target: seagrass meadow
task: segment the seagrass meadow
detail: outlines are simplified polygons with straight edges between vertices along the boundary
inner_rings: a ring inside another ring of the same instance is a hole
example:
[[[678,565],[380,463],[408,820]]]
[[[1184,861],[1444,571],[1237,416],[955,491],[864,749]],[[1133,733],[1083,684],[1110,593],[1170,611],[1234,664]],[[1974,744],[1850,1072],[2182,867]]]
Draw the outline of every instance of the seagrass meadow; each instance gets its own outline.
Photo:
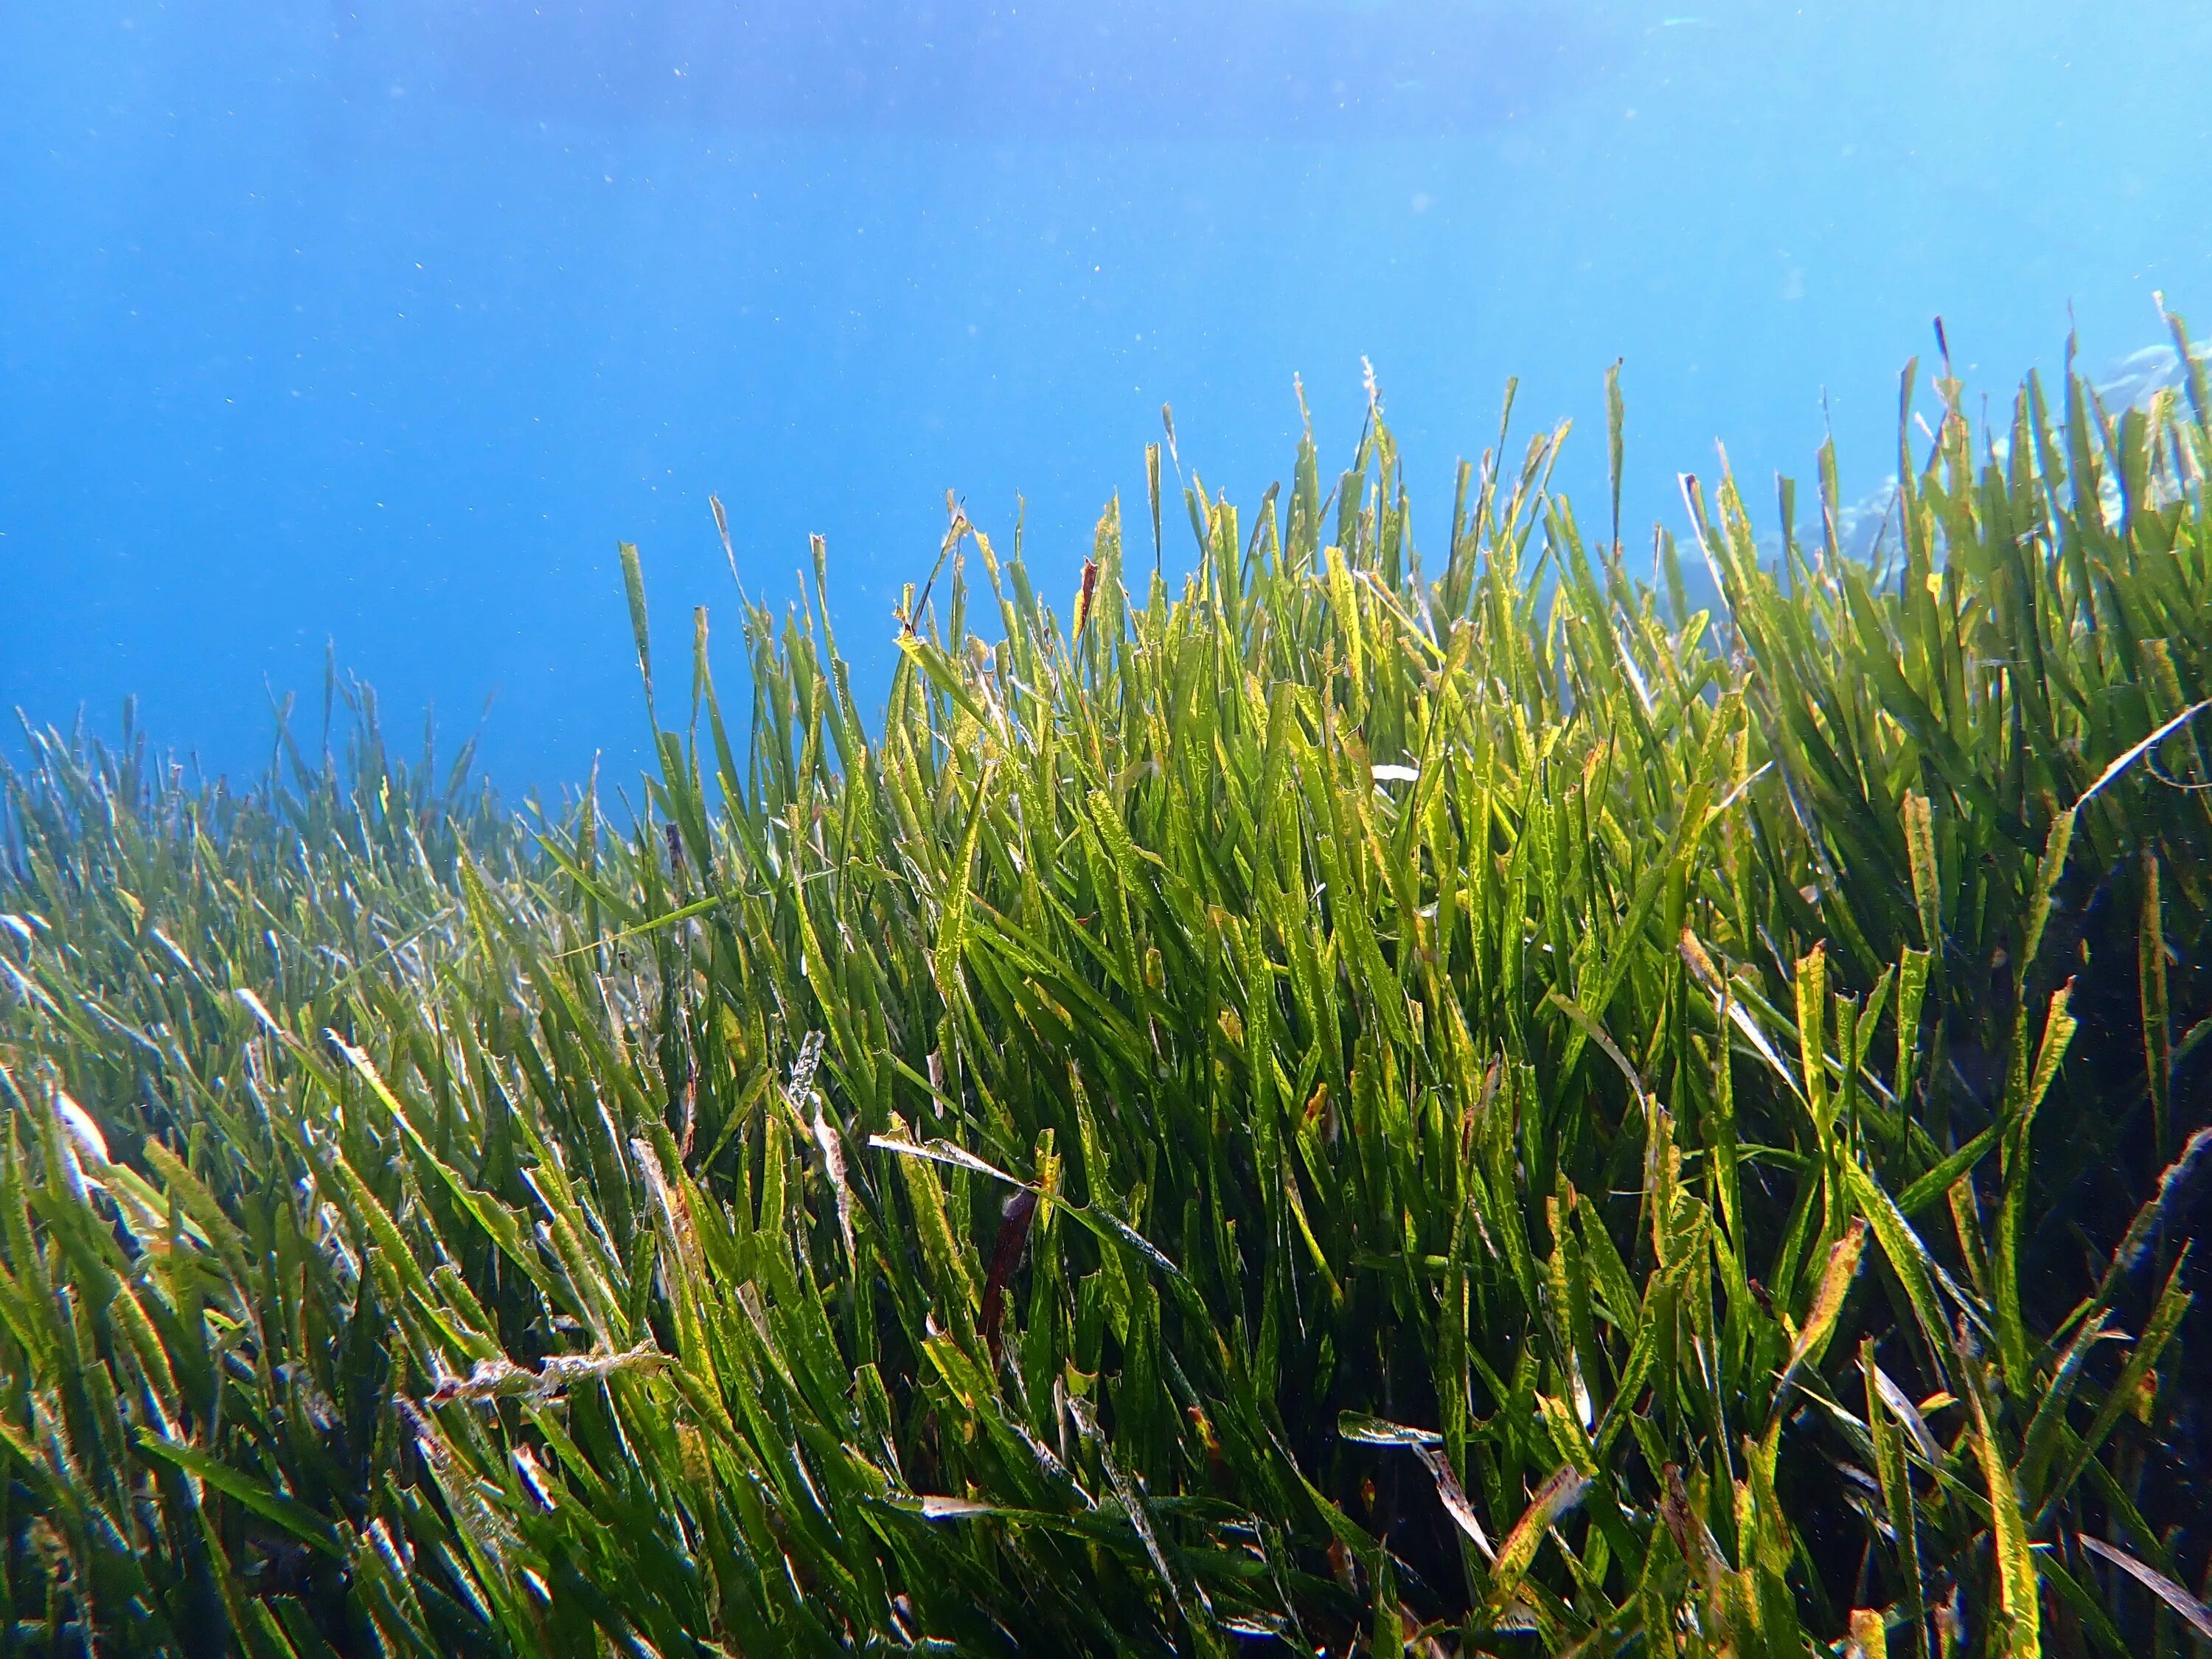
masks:
[[[1100,520],[1095,577],[1063,623],[1024,569],[956,514],[880,712],[857,708],[817,584],[789,615],[743,611],[749,715],[719,702],[702,612],[688,676],[651,656],[639,557],[623,558],[659,770],[613,818],[596,787],[517,816],[455,766],[392,753],[365,689],[332,678],[320,742],[287,728],[264,779],[235,793],[124,738],[31,729],[0,837],[0,1649],[10,1654],[693,1656],[714,1654],[2179,1655],[2206,1652],[2211,1340],[2193,1249],[2212,1161],[2212,428],[2201,363],[2183,388],[2110,410],[2077,377],[1977,420],[1946,366],[1939,422],[1901,430],[1898,508],[1869,564],[1843,554],[1832,455],[1765,542],[1733,479],[1684,480],[1686,535],[1623,548],[1617,382],[1610,511],[1587,523],[1547,484],[1563,431],[1461,470],[1447,547],[1424,562],[1379,405],[1348,471],[1325,481],[1311,441],[1255,510],[1153,477],[1146,519]]]

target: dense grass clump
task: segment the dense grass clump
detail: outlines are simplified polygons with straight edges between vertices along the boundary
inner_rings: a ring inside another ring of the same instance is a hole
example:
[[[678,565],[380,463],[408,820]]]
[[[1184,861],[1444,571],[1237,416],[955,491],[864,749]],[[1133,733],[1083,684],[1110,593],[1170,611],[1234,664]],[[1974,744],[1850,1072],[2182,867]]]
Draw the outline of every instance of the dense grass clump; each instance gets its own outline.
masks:
[[[15,1653],[675,1655],[887,1652],[2151,1655],[2206,1642],[2206,1331],[2190,1307],[2211,1075],[2212,780],[2196,714],[2212,696],[2212,434],[2200,368],[2190,392],[2108,411],[2078,380],[1978,435],[1947,369],[1940,429],[1904,435],[1899,513],[1869,566],[1841,550],[1832,457],[1820,458],[1822,532],[1765,558],[1734,481],[1683,486],[1717,606],[1692,614],[1677,546],[1660,532],[1649,586],[1626,568],[1617,510],[1597,538],[1546,484],[1562,433],[1462,471],[1449,545],[1425,573],[1381,410],[1331,488],[1313,451],[1249,514],[1192,485],[1130,537],[1110,506],[1069,625],[957,514],[878,720],[856,708],[818,591],[790,618],[746,611],[751,718],[733,733],[716,698],[702,612],[686,698],[654,675],[636,555],[624,563],[661,768],[635,819],[611,829],[591,790],[526,829],[463,781],[388,756],[361,693],[345,760],[283,744],[265,782],[237,797],[123,744],[34,732],[0,836],[0,1650]],[[1199,568],[1177,590],[1158,571],[1187,515]]]

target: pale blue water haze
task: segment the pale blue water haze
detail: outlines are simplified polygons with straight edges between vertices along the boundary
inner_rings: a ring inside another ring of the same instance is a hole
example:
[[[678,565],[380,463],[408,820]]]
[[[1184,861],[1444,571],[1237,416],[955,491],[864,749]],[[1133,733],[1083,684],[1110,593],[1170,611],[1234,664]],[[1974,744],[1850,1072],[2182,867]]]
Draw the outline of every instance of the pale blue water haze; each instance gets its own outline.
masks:
[[[498,690],[483,751],[510,789],[580,777],[597,750],[626,769],[643,733],[613,546],[641,544],[659,628],[676,649],[697,603],[732,636],[736,609],[706,497],[725,499],[748,587],[781,600],[814,532],[828,536],[840,633],[872,702],[886,679],[897,587],[928,570],[950,487],[1002,544],[1024,498],[1029,558],[1048,594],[1067,593],[1107,496],[1142,502],[1142,451],[1171,402],[1184,461],[1245,501],[1287,469],[1302,374],[1327,461],[1349,454],[1370,360],[1406,448],[1427,544],[1439,541],[1455,457],[1490,442],[1504,377],[1519,374],[1522,425],[1581,421],[1565,481],[1599,502],[1602,369],[1626,357],[1631,516],[1675,520],[1674,472],[1710,470],[1719,437],[1759,503],[1778,466],[1807,477],[1826,405],[1850,488],[1891,471],[1897,371],[1942,313],[1963,368],[1995,391],[2059,356],[2072,307],[2093,368],[2157,339],[2152,290],[2212,332],[2212,218],[2204,207],[2212,6],[1970,0],[1960,3],[1407,0],[992,4],[239,0],[81,0],[0,10],[0,703],[111,729],[127,692],[159,737],[237,770],[265,755],[268,684],[317,697],[325,641],[379,688],[395,726],[432,701],[452,732]]]

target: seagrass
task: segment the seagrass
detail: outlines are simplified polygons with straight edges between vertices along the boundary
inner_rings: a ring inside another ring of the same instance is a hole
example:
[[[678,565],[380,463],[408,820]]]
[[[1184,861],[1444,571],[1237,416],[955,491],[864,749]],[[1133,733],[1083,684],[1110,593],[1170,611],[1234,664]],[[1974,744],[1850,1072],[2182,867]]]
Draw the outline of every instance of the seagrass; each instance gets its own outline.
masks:
[[[1790,486],[1765,544],[1732,477],[1683,480],[1686,533],[1632,560],[1619,524],[1622,400],[1610,386],[1613,512],[1595,535],[1548,483],[1564,428],[1461,469],[1447,544],[1425,562],[1380,403],[1339,477],[1304,442],[1288,484],[1244,511],[1151,453],[1152,500],[1133,535],[1109,503],[1065,626],[1010,550],[955,515],[932,582],[908,591],[885,707],[863,711],[830,625],[825,556],[792,613],[741,605],[743,714],[725,716],[702,611],[687,677],[652,658],[641,560],[623,558],[658,769],[617,818],[592,783],[517,817],[456,764],[392,753],[368,691],[331,674],[319,744],[286,723],[264,777],[239,793],[183,770],[145,741],[29,727],[0,830],[0,1652],[607,1656],[809,1653],[2189,1654],[2204,1642],[2206,1345],[2189,1233],[2204,1208],[2212,661],[2211,434],[2201,363],[2185,388],[2110,410],[2075,375],[1978,428],[1946,364],[1937,428],[1901,427],[1897,512],[1868,561],[1846,556],[1831,452],[1802,536]]]

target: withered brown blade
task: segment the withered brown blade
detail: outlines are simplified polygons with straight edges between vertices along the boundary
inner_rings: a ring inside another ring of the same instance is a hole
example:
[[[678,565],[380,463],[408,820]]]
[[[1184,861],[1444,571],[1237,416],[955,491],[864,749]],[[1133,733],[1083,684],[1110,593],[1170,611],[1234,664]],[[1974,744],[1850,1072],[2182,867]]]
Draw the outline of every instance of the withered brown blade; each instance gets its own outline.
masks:
[[[1037,1194],[1024,1188],[1015,1193],[1006,1204],[990,1256],[981,1307],[981,1328],[995,1364],[1000,1352],[1000,1332],[1003,1316],[1005,1289],[1022,1256],[1038,1204]]]

